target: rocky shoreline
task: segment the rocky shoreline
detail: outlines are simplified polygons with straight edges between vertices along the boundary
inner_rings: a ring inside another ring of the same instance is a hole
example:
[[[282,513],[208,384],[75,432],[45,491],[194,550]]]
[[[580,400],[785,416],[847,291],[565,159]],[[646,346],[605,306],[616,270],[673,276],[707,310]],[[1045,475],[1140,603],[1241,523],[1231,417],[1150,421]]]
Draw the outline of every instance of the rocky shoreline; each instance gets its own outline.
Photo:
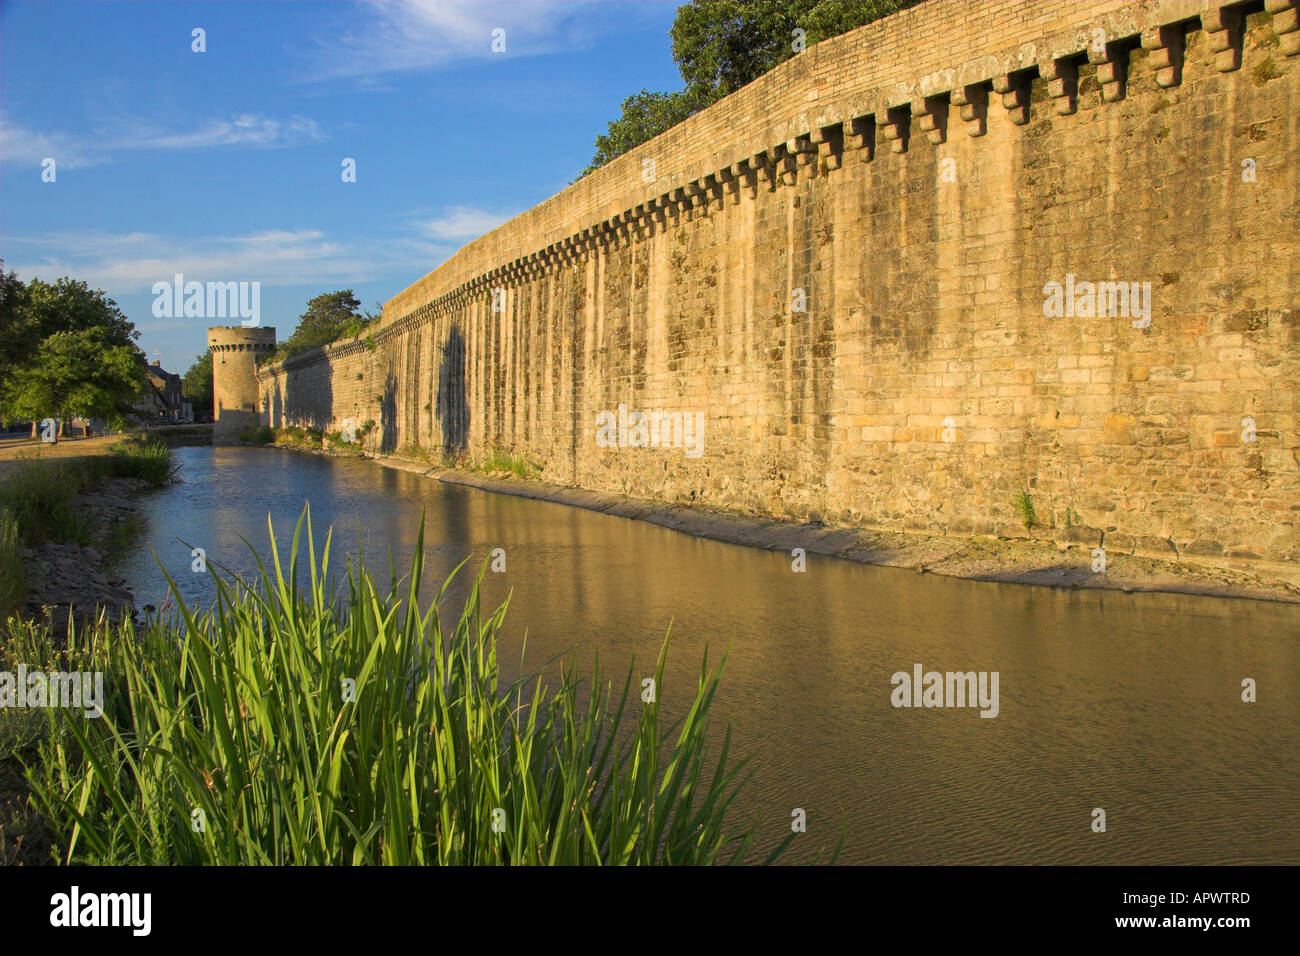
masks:
[[[48,624],[55,641],[66,639],[70,621],[79,631],[102,616],[114,627],[127,619],[138,622],[133,594],[125,579],[108,573],[106,549],[101,545],[83,545],[73,541],[48,541],[23,549],[22,554],[27,574],[27,593],[22,610],[23,616]],[[147,481],[134,478],[116,478],[105,480],[73,499],[73,507],[93,525],[95,540],[101,542],[115,534],[138,514],[140,495],[152,487]]]
[[[1176,593],[1300,604],[1300,583],[1294,568],[1278,568],[1263,562],[1217,560],[1178,552],[1169,544],[1145,552],[1133,541],[1080,528],[1066,529],[1058,538],[1000,537],[949,537],[785,520],[741,514],[698,505],[684,506],[586,490],[501,471],[488,473],[439,466],[424,460],[365,452],[278,444],[263,446],[335,457],[365,457],[378,465],[491,492],[553,502],[647,522],[708,539],[771,550],[804,549],[806,553],[971,580],[1076,589]],[[1094,571],[1094,547],[1106,548],[1105,572]]]
[[[1087,540],[1044,540],[1021,538],[959,538],[804,523],[740,514],[698,506],[682,506],[584,490],[533,479],[523,480],[507,472],[485,473],[443,468],[395,457],[373,458],[383,466],[414,472],[445,482],[466,485],[489,491],[560,503],[648,522],[704,538],[771,550],[803,548],[805,552],[858,562],[980,581],[1036,585],[1065,589],[1099,589],[1132,592],[1147,591],[1300,603],[1300,585],[1278,570],[1266,567],[1237,567],[1182,555],[1176,560],[1128,552],[1118,547],[1108,551],[1104,573],[1095,572],[1094,542]]]

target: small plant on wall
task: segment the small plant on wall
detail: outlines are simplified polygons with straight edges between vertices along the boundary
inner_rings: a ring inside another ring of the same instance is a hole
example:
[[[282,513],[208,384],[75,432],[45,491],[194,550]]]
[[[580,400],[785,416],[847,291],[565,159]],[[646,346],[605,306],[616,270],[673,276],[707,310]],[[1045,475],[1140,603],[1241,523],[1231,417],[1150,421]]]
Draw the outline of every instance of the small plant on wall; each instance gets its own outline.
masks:
[[[1034,506],[1032,499],[1027,492],[1023,491],[1018,494],[1014,500],[1014,506],[1016,510],[1020,515],[1026,529],[1030,531],[1037,522]]]

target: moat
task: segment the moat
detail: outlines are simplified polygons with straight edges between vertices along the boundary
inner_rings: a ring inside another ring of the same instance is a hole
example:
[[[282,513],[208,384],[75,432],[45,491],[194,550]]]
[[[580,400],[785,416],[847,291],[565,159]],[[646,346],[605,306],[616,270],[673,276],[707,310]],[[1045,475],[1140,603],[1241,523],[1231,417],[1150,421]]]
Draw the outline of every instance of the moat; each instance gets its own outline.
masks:
[[[806,860],[847,832],[842,863],[1300,863],[1300,822],[1287,808],[1300,788],[1300,606],[1180,595],[1061,590],[945,578],[809,556],[805,573],[793,573],[789,555],[701,540],[641,522],[443,483],[360,460],[310,456],[268,449],[193,447],[176,449],[184,481],[143,501],[144,530],[116,567],[134,587],[137,606],[161,603],[166,588],[154,552],[190,602],[207,603],[215,593],[212,578],[191,572],[191,546],[204,548],[209,561],[246,574],[256,568],[241,536],[266,553],[268,512],[286,549],[303,505],[309,501],[319,540],[334,526],[332,567],[340,572],[359,546],[372,570],[386,575],[390,547],[399,570],[405,567],[424,511],[430,589],[468,555],[451,609],[494,547],[505,549],[506,572],[483,574],[484,601],[491,606],[510,596],[501,661],[504,677],[517,673],[526,630],[526,671],[573,652],[585,663],[598,654],[608,676],[621,680],[632,657],[646,674],[670,626],[673,649],[660,699],[671,714],[675,689],[690,693],[706,646],[713,662],[730,646],[714,723],[732,721],[735,752],[754,756],[737,818],[757,816],[772,842],[786,834],[794,807],[808,811],[808,832],[798,838],[788,859]],[[977,708],[892,707],[891,676],[921,662],[928,671],[997,672],[1001,697],[996,717],[983,720]],[[1258,702],[1241,702],[1244,678],[1258,680]],[[1106,809],[1107,832],[1092,833],[1092,810]]]

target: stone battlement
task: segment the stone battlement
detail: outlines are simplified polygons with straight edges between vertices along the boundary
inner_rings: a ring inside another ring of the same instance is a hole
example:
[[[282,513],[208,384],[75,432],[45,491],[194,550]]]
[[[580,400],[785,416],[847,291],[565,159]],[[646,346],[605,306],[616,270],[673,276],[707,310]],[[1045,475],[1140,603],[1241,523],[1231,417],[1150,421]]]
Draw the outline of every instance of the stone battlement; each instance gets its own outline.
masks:
[[[938,144],[957,130],[982,137],[990,108],[1003,108],[1017,126],[1031,122],[1030,85],[1034,77],[1046,78],[1052,102],[1039,108],[1063,116],[1076,111],[1079,62],[1095,66],[1105,102],[1122,99],[1132,49],[1147,50],[1162,88],[1179,84],[1186,34],[1204,30],[1220,72],[1240,68],[1244,11],[1261,5],[1220,0],[1145,0],[1135,3],[1088,0],[933,0],[816,45],[723,100],[578,181],[560,193],[463,247],[449,260],[385,304],[385,327],[401,324],[403,332],[428,314],[441,314],[491,290],[578,261],[600,247],[704,205],[755,190],[759,179],[793,185],[796,178],[840,167],[846,151],[864,151],[869,162],[880,139],[895,153],[907,152],[913,116],[929,141]],[[1300,12],[1291,0],[1271,0],[1266,4],[1283,56],[1300,54]],[[642,182],[646,161],[654,161],[655,183]]]

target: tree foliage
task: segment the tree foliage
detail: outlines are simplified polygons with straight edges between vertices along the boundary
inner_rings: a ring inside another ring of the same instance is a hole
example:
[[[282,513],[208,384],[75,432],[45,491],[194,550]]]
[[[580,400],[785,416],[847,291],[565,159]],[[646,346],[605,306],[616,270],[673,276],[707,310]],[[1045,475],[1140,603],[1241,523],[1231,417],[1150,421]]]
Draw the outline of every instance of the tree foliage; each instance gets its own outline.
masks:
[[[5,417],[38,419],[56,417],[66,421],[73,416],[104,419],[116,422],[122,421],[146,384],[143,356],[133,345],[120,342],[108,328],[94,327],[79,330],[55,332],[41,342],[34,355],[8,375],[0,401],[3,405]]]
[[[140,334],[115,302],[99,290],[91,290],[85,282],[64,277],[51,284],[36,278],[25,284],[11,271],[6,276],[0,268],[0,420],[82,416],[120,422],[147,385],[145,357],[135,343]]]
[[[700,110],[744,86],[796,54],[796,30],[804,30],[803,41],[807,47],[916,4],[920,0],[694,0],[679,7],[671,30],[673,57],[685,85],[682,91],[663,93],[643,91],[623,101],[621,117],[610,123],[607,135],[597,136],[595,156],[584,174],[660,134]]]
[[[707,104],[697,95],[698,91],[688,90],[663,93],[644,90],[624,100],[620,119],[609,124],[608,134],[597,136],[595,156],[584,174],[597,168],[679,123]]]
[[[182,393],[192,404],[196,416],[213,414],[213,405],[214,395],[212,354],[210,350],[196,357],[195,362],[183,376],[182,385]]]
[[[112,341],[124,344],[133,343],[140,338],[140,334],[114,301],[106,297],[102,290],[91,290],[85,281],[63,277],[51,284],[35,278],[27,284],[29,299],[26,310],[29,318],[29,333],[41,341],[59,331],[82,331],[96,328],[105,329]]]
[[[307,345],[323,344],[335,340],[348,325],[364,319],[361,310],[361,304],[351,289],[318,295],[310,300],[292,337],[298,344]]]
[[[352,288],[333,292],[320,294],[309,300],[296,328],[290,337],[282,342],[267,360],[275,360],[310,347],[325,345],[346,337],[356,336],[379,317],[379,313],[372,314],[361,310],[361,301],[353,294]]]
[[[0,384],[8,379],[8,370],[20,364],[29,344],[27,306],[30,300],[27,285],[11,270],[5,273],[0,262]]]

